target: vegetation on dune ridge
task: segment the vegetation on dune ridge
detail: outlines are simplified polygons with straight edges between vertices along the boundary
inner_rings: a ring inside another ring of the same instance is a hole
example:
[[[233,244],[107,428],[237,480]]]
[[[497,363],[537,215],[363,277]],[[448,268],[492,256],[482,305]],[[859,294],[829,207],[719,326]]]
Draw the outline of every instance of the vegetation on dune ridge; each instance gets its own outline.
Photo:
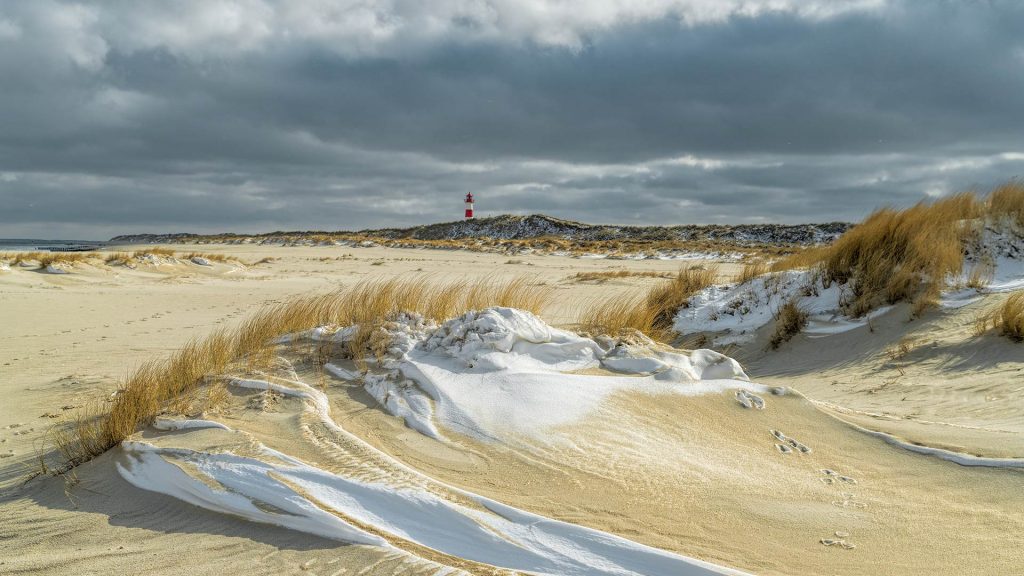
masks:
[[[770,268],[769,264],[761,258],[755,258],[744,263],[742,271],[734,279],[734,283],[743,284],[748,282],[769,272]]]
[[[775,256],[790,254],[803,244],[764,242],[753,240],[737,240],[710,238],[657,240],[637,238],[591,240],[552,235],[510,239],[484,236],[447,239],[394,238],[358,233],[326,233],[274,233],[250,236],[240,235],[219,235],[185,239],[173,238],[167,240],[172,243],[185,242],[200,244],[246,244],[292,246],[345,246],[451,250],[518,255],[527,253],[562,254],[578,256],[588,254],[606,254],[612,258],[641,254],[653,257],[659,254],[683,253],[756,254]]]
[[[577,282],[584,282],[603,283],[613,279],[619,279],[632,277],[637,278],[656,278],[663,279],[672,278],[674,275],[668,272],[648,271],[622,270],[613,270],[611,271],[593,271],[579,272],[569,277],[570,280]]]
[[[644,243],[686,241],[715,241],[737,245],[754,244],[806,245],[830,240],[848,229],[850,224],[837,222],[813,224],[786,225],[778,224],[752,224],[730,225],[718,224],[662,226],[634,226],[591,224],[561,219],[541,214],[525,215],[504,215],[422,225],[409,228],[368,229],[359,231],[279,231],[256,234],[229,233],[209,235],[183,234],[146,234],[115,237],[112,241],[164,243],[184,243],[212,241],[287,239],[321,241],[358,238],[376,240],[443,241],[458,240],[532,240],[546,238],[556,238],[578,242],[633,241]]]
[[[181,234],[150,234],[116,237],[112,241],[179,244],[262,244],[292,246],[382,246],[396,248],[458,250],[515,255],[532,252],[576,255],[605,254],[613,258],[640,255],[653,258],[668,254],[695,253],[779,256],[789,254],[802,247],[831,241],[851,226],[845,223],[786,225],[769,224],[727,225],[633,226],[594,225],[568,221],[541,215],[522,216],[503,215],[492,217],[424,225],[406,229],[389,229],[354,231],[282,231],[254,234],[225,233],[209,235]]]
[[[100,262],[110,266],[137,262],[147,256],[155,256],[188,260],[195,258],[203,258],[209,261],[225,263],[241,261],[237,258],[226,254],[192,252],[182,255],[169,248],[159,247],[154,247],[132,252],[97,252],[93,251],[77,252],[45,252],[39,251],[10,253],[2,257],[11,265],[18,265],[24,263],[37,263],[40,269],[58,265],[73,265],[77,263]],[[259,263],[271,260],[265,259]]]
[[[208,377],[231,372],[257,369],[273,362],[272,341],[279,336],[325,325],[360,327],[347,344],[347,351],[357,363],[369,354],[380,353],[385,345],[375,333],[382,324],[402,312],[413,312],[435,321],[450,319],[468,311],[495,306],[513,307],[539,314],[552,295],[550,287],[536,284],[525,276],[504,283],[464,281],[432,285],[429,280],[370,280],[332,293],[301,298],[262,310],[234,329],[220,329],[204,339],[191,341],[169,357],[145,362],[127,376],[109,402],[97,403],[79,412],[71,426],[58,426],[53,429],[52,440],[63,461],[52,470],[60,474],[101,454],[152,421],[165,410],[182,413],[205,389],[207,405],[224,396],[213,381],[205,386]],[[45,458],[41,458],[43,472],[49,471]]]
[[[999,327],[1002,334],[1017,342],[1024,341],[1024,292],[1019,292],[1010,296],[999,309],[998,316]]]
[[[718,275],[718,267],[689,266],[683,268],[673,277],[657,284],[643,292],[638,292],[627,297],[615,296],[590,303],[580,316],[579,328],[587,332],[614,335],[619,335],[630,332],[640,332],[656,339],[666,339],[671,332],[672,323],[678,310],[687,305],[690,298],[699,291],[714,284]]]
[[[66,264],[70,265],[79,262],[83,262],[97,257],[97,253],[87,252],[46,252],[35,251],[31,252],[17,252],[5,256],[10,265],[28,264],[34,262],[38,264],[40,268],[44,268],[54,265]]]
[[[990,329],[996,330],[1002,335],[1016,342],[1024,342],[1024,291],[1019,291],[1011,294],[996,308],[983,313],[977,317],[975,327],[975,334],[980,336]]]
[[[769,340],[769,348],[774,349],[780,348],[781,344],[788,341],[805,328],[808,322],[808,313],[800,307],[795,299],[791,299],[781,306],[774,315],[775,323],[774,331]]]
[[[1024,182],[1012,181],[999,187],[983,198],[970,191],[931,202],[923,202],[904,210],[885,208],[876,211],[830,245],[806,250],[773,263],[772,271],[805,268],[813,270],[825,285],[836,283],[849,285],[852,293],[843,304],[845,312],[856,318],[882,305],[906,301],[912,302],[914,315],[918,315],[935,303],[941,291],[951,279],[962,277],[966,248],[980,241],[983,227],[986,223],[1021,234],[1024,223]],[[968,283],[984,284],[982,267],[977,267]]]

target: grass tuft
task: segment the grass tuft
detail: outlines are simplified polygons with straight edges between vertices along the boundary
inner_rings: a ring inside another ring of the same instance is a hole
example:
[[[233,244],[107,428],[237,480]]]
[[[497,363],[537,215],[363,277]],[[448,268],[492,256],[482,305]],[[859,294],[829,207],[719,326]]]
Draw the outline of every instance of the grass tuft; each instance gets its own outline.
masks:
[[[1024,181],[1016,179],[996,188],[988,197],[987,206],[988,211],[994,220],[1011,223],[1020,229],[1024,229]]]
[[[1017,292],[1008,297],[998,311],[997,316],[1001,333],[1012,340],[1019,342],[1024,341],[1024,292]]]
[[[990,330],[998,330],[1000,334],[1018,342],[1024,341],[1024,290],[1013,293],[1008,297],[996,308],[978,313],[974,320],[973,327],[974,336],[982,336]]]
[[[800,332],[806,327],[808,320],[808,313],[799,306],[795,299],[791,299],[781,306],[777,311],[775,315],[775,329],[769,340],[769,345],[771,349],[776,349]]]
[[[639,292],[625,296],[614,296],[591,304],[582,315],[579,326],[587,332],[614,335],[637,331],[656,339],[663,339],[668,336],[675,316],[679,309],[686,306],[690,297],[717,281],[718,267],[689,266],[682,269],[673,277],[655,285],[645,292]]]
[[[616,270],[610,271],[597,271],[579,272],[574,275],[569,277],[568,280],[581,283],[587,282],[600,284],[615,279],[620,279],[629,277],[644,278],[659,278],[664,279],[671,278],[673,275],[667,272],[647,271]]]
[[[754,259],[745,262],[742,271],[734,278],[734,282],[740,284],[744,284],[753,280],[769,272],[771,268],[763,259]]]
[[[20,252],[12,254],[7,257],[11,266],[15,265],[36,263],[42,269],[52,265],[58,265],[63,264],[72,265],[79,262],[84,262],[99,257],[95,252],[49,252],[35,251],[33,252]]]
[[[180,256],[181,259],[190,261],[194,258],[201,258],[213,262],[227,263],[230,262],[239,262],[238,258],[228,255],[217,253],[209,253],[191,252]]]

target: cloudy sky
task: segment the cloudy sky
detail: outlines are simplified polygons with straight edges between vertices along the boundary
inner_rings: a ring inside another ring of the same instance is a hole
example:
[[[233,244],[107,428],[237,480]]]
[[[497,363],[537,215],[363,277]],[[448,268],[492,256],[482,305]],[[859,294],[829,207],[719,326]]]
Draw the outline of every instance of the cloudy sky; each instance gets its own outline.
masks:
[[[479,215],[538,212],[590,222],[643,223],[803,222],[858,219],[880,204],[903,205],[966,188],[985,189],[1024,172],[1024,3],[1016,1],[756,0],[108,0],[89,3],[52,0],[4,0],[0,5],[0,237],[98,238],[143,231],[263,231],[279,229],[356,229],[457,219],[465,191],[477,194]]]

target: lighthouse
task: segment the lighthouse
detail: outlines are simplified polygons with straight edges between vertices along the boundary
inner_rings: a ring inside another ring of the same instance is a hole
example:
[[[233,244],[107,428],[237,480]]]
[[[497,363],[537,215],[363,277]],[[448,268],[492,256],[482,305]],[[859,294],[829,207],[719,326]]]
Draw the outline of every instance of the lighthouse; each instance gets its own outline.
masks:
[[[474,201],[472,193],[467,193],[465,199],[465,218],[469,219],[473,218],[474,214],[473,201]]]

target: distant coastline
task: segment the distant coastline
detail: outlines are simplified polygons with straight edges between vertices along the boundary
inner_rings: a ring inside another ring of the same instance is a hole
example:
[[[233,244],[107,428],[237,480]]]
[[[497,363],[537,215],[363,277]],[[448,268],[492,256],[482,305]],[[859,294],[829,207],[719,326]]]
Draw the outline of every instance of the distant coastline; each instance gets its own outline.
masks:
[[[60,240],[48,239],[0,238],[0,252],[7,251],[30,251],[42,248],[81,245],[88,245],[103,246],[109,243],[101,240]]]
[[[109,243],[237,243],[243,240],[274,243],[310,239],[326,239],[448,241],[483,238],[498,240],[530,240],[549,237],[578,241],[690,242],[697,241],[712,241],[733,244],[811,245],[830,242],[854,225],[843,222],[797,224],[700,224],[649,226],[590,224],[536,214],[527,216],[505,215],[415,226],[407,228],[384,228],[355,231],[280,231],[248,234],[229,232],[214,234],[177,233],[120,235],[111,239]]]

